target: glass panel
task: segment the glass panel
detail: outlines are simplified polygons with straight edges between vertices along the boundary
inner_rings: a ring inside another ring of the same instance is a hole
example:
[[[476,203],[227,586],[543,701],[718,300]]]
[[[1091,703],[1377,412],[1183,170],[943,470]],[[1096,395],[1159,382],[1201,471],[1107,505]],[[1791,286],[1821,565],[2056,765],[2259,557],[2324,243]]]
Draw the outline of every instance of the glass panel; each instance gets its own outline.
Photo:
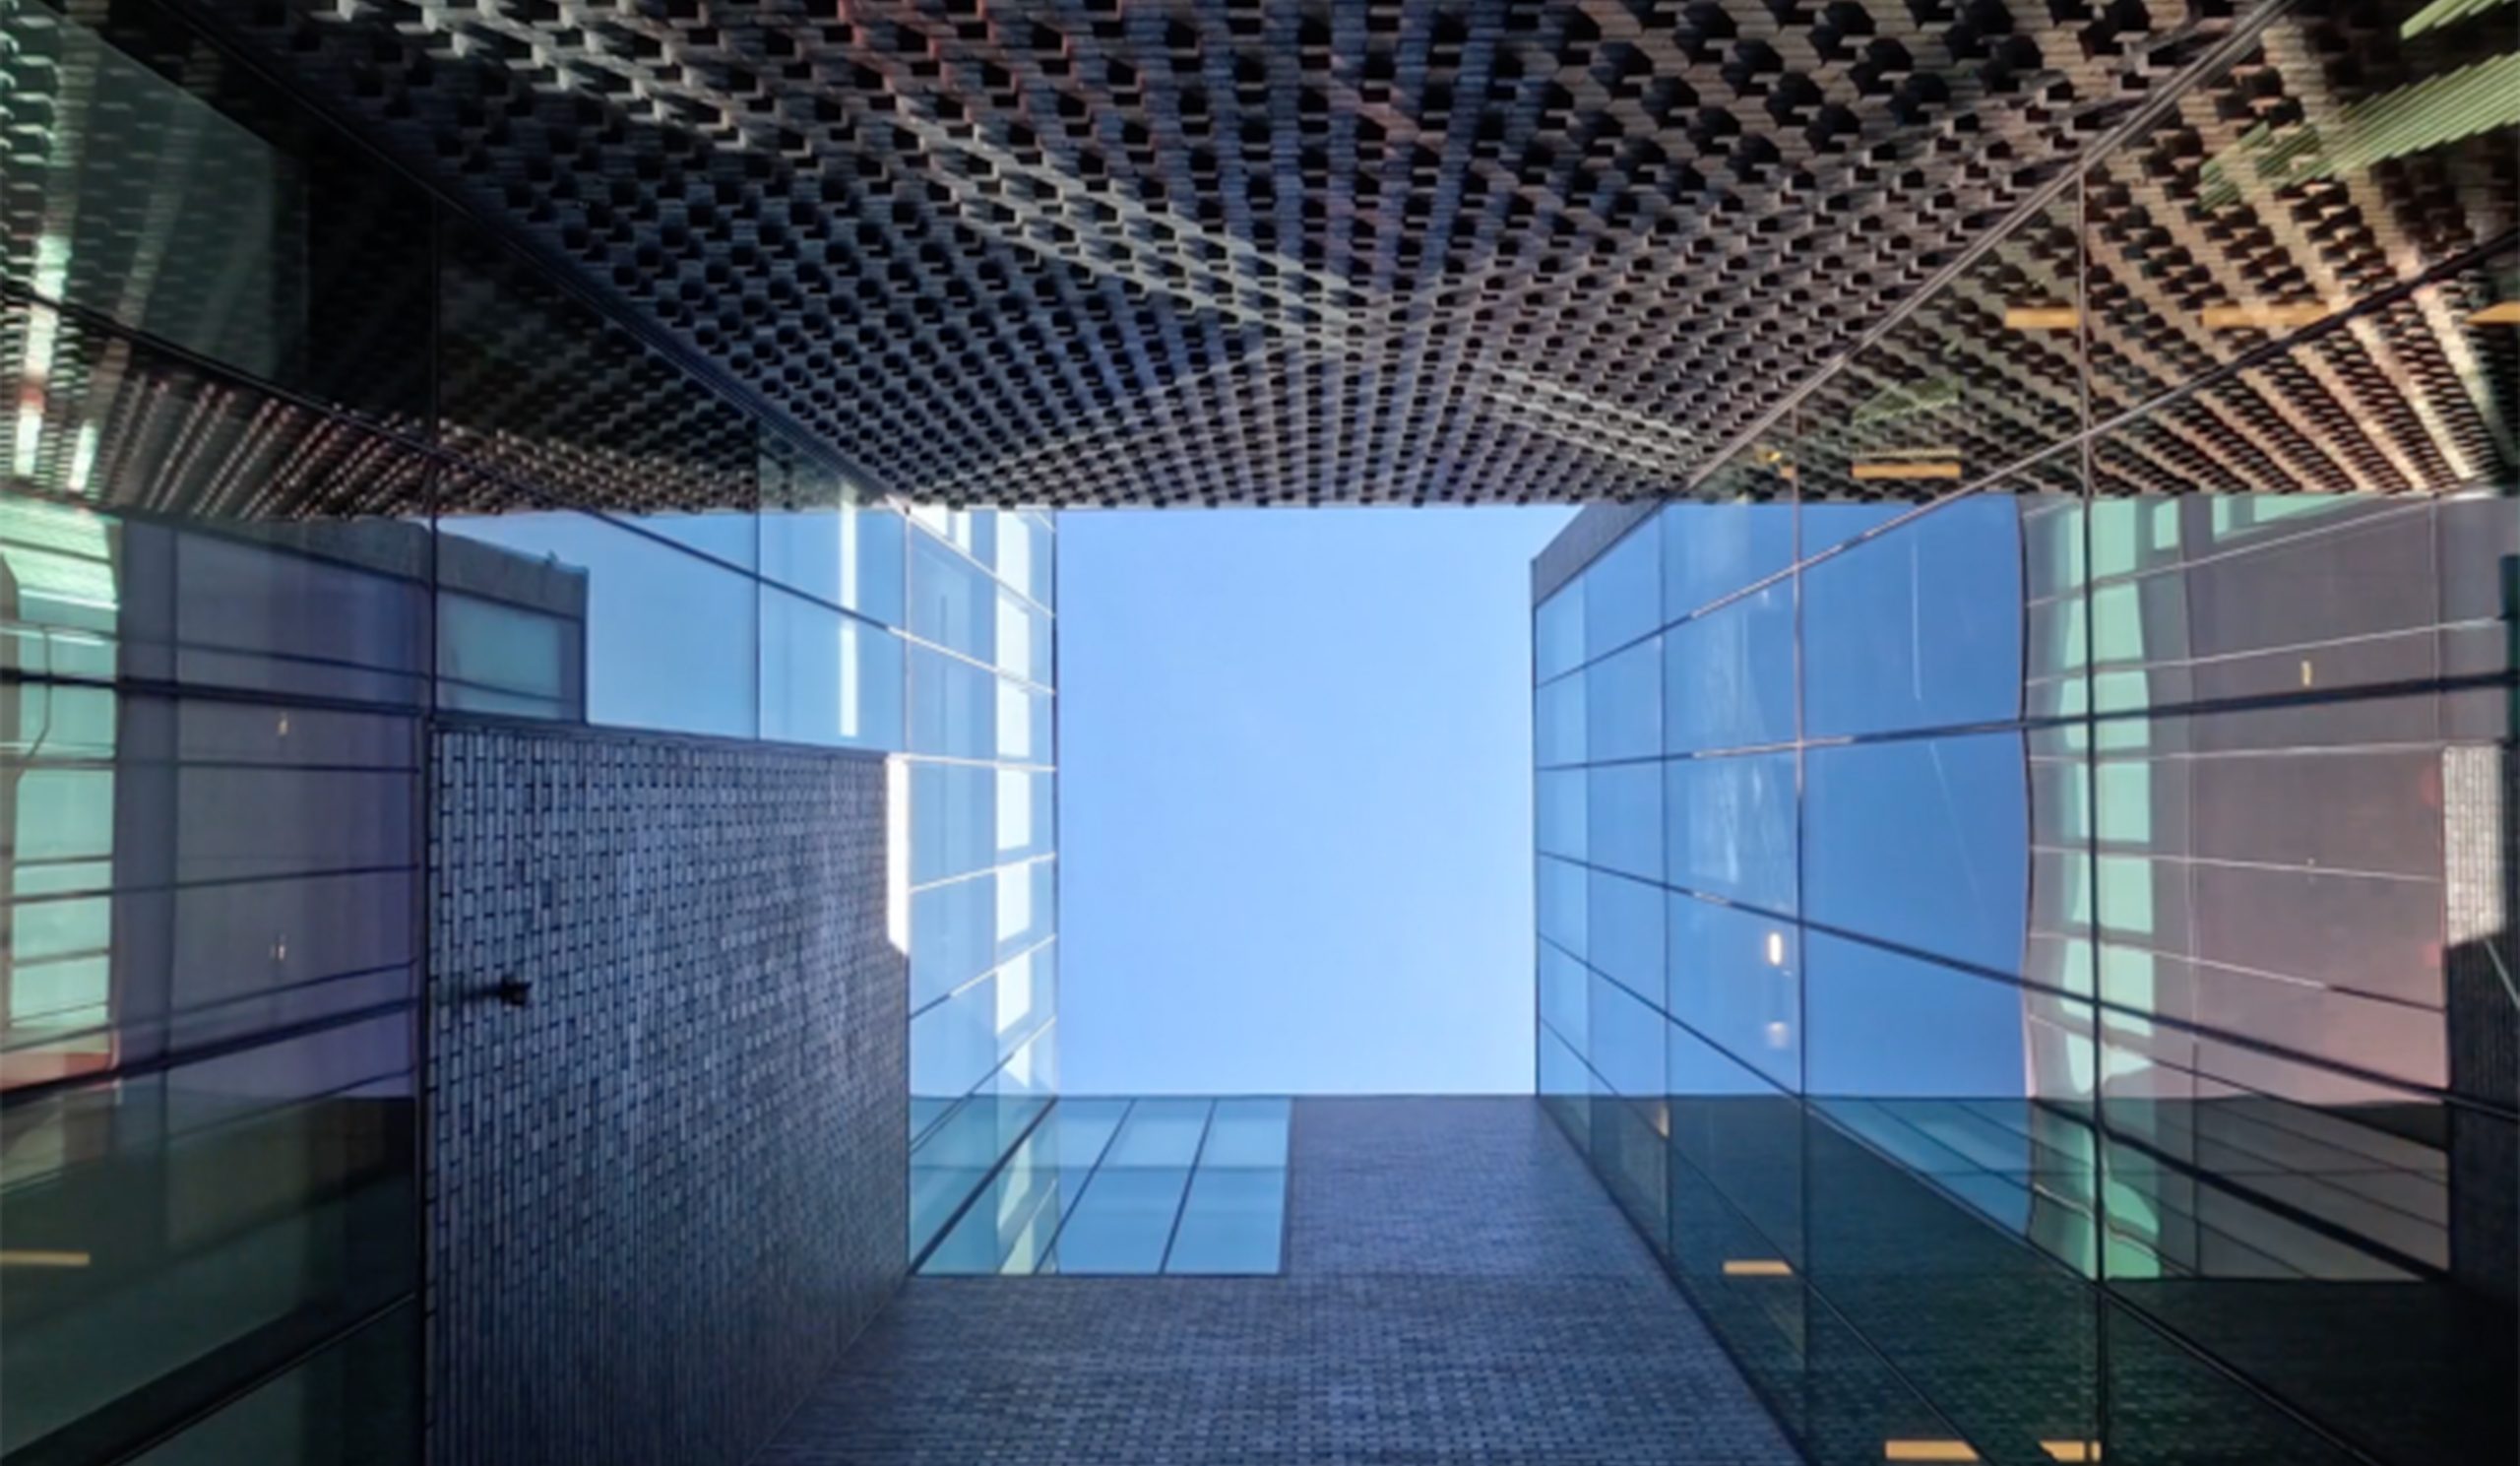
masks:
[[[1597,870],[1590,877],[1587,960],[1594,969],[1613,979],[1638,995],[1659,998],[1663,989],[1665,894],[1661,888]],[[1591,1054],[1597,1066],[1601,1055]]]
[[[1654,631],[1662,624],[1661,600],[1660,535],[1655,521],[1648,519],[1633,529],[1587,569],[1582,576],[1586,661],[1594,661]]]
[[[1152,1274],[1161,1271],[1190,1175],[1187,1165],[1124,1167],[1108,1163],[1096,1172],[1057,1236],[1052,1266],[1061,1274]]]
[[[998,588],[986,571],[956,550],[925,534],[916,532],[911,539],[909,627],[913,634],[984,663],[996,658]]]
[[[1582,962],[1544,941],[1539,949],[1539,1005],[1541,1018],[1570,1042],[1589,1043],[1590,1028],[1588,993],[1592,975]]]
[[[2032,885],[2032,818],[2022,734],[2000,733],[1810,749],[1807,755],[1805,900],[1812,921],[2005,972],[2020,972]]]
[[[1542,686],[1535,694],[1536,706],[1535,747],[1537,762],[1543,766],[1570,765],[1584,763],[1588,757],[1586,733],[1587,673],[1577,672]]]
[[[1537,836],[1541,851],[1578,860],[1587,860],[1587,772],[1582,770],[1541,771],[1535,777]],[[1659,864],[1660,823],[1658,811],[1653,830]]]
[[[1546,681],[1580,666],[1584,659],[1583,584],[1580,579],[1544,601],[1535,612],[1535,680]]]
[[[1809,568],[1802,575],[1805,727],[1811,734],[1850,734],[2007,721],[2020,716],[2022,670],[2022,545],[2019,512],[2011,495],[1965,497]]]
[[[1587,928],[1589,898],[1589,879],[1586,867],[1550,858],[1539,860],[1538,924],[1542,935],[1570,953],[1581,956],[1587,951]]]
[[[1190,1185],[1163,1271],[1173,1274],[1270,1274],[1280,1270],[1287,1178],[1284,1170],[1221,1169],[1203,1162]]]
[[[902,745],[903,644],[893,633],[766,585],[759,592],[761,681],[760,736],[768,739],[841,746],[897,749]]]
[[[1588,849],[1592,863],[1649,879],[1662,878],[1665,830],[1663,803],[1665,770],[1656,762],[1641,762],[1590,769],[1567,777],[1584,779]]]
[[[1665,765],[1668,878],[1674,886],[1789,914],[1796,908],[1796,865],[1795,756],[1782,753],[1674,760]]]
[[[1717,600],[1790,566],[1794,559],[1794,508],[1784,503],[1678,504],[1669,506],[1660,513],[1664,614],[1674,618],[1691,614]],[[1771,469],[1760,477],[1773,490],[1784,487]]]
[[[1674,753],[1790,742],[1795,736],[1794,588],[1787,582],[1670,629],[1664,636],[1664,746]]]
[[[998,677],[992,672],[928,648],[914,646],[909,651],[911,701],[908,733],[912,751],[949,757],[1045,763],[1051,762],[1050,694],[1030,691]]]
[[[1647,641],[1591,666],[1584,674],[1586,758],[1594,762],[1654,756],[1661,751],[1661,654],[1658,641]]]
[[[1116,1167],[1187,1167],[1196,1162],[1214,1104],[1206,1099],[1144,1099],[1135,1103],[1103,1161],[1105,1170]]]
[[[1664,1019],[1660,1013],[1620,986],[1598,974],[1594,975],[1588,1001],[1590,1031],[1585,1052],[1591,1064],[1617,1094],[1640,1100],[1657,1101],[1664,1092]]]
[[[898,627],[905,613],[904,566],[906,523],[900,512],[868,503],[835,472],[778,438],[765,438],[761,469],[763,508],[759,530],[761,574],[805,594]]]
[[[1266,1098],[1237,1098],[1218,1100],[1199,1164],[1202,1169],[1222,1167],[1283,1169],[1287,1164],[1292,1114],[1291,1100]]]
[[[78,305],[227,367],[406,431],[426,429],[431,321],[431,207],[425,196],[232,65],[180,65],[178,82],[134,58],[192,55],[200,42],[175,17],[137,9],[84,12],[74,24],[42,6],[13,6],[0,14],[0,53],[11,57],[10,137],[0,167],[12,181],[0,217],[0,276],[49,302]],[[90,27],[109,29],[121,50]]]
[[[531,602],[582,640],[588,721],[615,726],[746,737],[759,728],[756,581],[636,530],[587,515],[511,504],[501,512],[448,512],[437,521],[442,536],[505,551],[504,572],[530,587]],[[794,645],[794,617],[806,613],[805,604],[787,599],[773,620],[785,644]],[[475,496],[459,488],[454,502],[471,503]],[[477,550],[452,551],[478,560]],[[783,652],[783,670],[793,666]]]
[[[1800,1087],[1799,929],[1790,924],[1695,897],[1673,894],[1668,900],[1667,1009],[1675,1018],[1788,1089]]]
[[[131,1459],[133,1466],[227,1466],[241,1461],[286,1462],[293,1466],[399,1466],[418,1460],[421,1426],[415,1393],[410,1386],[422,1341],[418,1305],[406,1303],[168,1439]]]

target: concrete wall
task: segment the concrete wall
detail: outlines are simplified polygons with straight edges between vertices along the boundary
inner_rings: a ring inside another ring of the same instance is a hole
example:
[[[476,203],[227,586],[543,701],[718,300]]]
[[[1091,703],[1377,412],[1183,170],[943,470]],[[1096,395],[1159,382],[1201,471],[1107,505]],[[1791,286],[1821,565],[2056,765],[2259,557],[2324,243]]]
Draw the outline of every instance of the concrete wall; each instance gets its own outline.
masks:
[[[432,883],[429,1459],[437,1464],[744,1462],[863,1328],[902,1279],[906,1243],[906,964],[886,929],[884,764],[860,755],[561,729],[447,722],[434,734]]]

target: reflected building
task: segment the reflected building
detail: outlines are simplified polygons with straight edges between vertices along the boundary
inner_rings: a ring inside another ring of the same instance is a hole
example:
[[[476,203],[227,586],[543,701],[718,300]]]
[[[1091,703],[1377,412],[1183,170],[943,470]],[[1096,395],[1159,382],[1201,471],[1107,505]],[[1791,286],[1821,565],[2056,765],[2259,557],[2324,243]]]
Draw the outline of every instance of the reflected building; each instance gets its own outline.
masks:
[[[1812,1460],[2499,1461],[2517,1453],[2512,859],[2515,270],[2510,119],[2436,113],[2504,65],[2440,48],[2436,11],[2371,25],[2310,8],[2277,18],[1988,243],[1696,483],[1705,502],[1590,508],[1534,566],[1541,1087],[1563,1124]],[[2316,60],[2352,47],[2405,69],[2347,90]]]
[[[2507,5],[1883,8],[1457,4],[656,7],[13,0],[0,24],[0,1462],[92,1463],[1350,1458],[2436,1463],[2513,1459],[2520,1045],[2511,931],[2520,93]],[[1060,1096],[1056,512],[1097,506],[1582,503],[1534,569],[1538,1102]]]

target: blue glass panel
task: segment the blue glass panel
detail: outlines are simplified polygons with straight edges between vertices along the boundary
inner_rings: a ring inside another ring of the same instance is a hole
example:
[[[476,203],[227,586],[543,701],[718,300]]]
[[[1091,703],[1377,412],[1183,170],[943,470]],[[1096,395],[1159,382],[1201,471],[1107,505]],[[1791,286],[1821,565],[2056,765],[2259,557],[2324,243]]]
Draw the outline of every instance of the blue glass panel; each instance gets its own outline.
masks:
[[[1665,746],[1675,753],[1789,742],[1795,735],[1794,677],[1794,590],[1789,581],[1672,628],[1664,635]]]
[[[1539,948],[1538,977],[1541,1018],[1561,1034],[1580,1040],[1589,1034],[1588,999],[1591,973],[1582,963],[1545,941]]]
[[[1570,952],[1582,957],[1587,949],[1588,877],[1585,867],[1550,858],[1543,858],[1539,860],[1538,924],[1542,934]]]
[[[1650,519],[1635,527],[1586,570],[1582,578],[1585,625],[1585,656],[1589,662],[1655,630],[1662,623],[1660,539],[1656,522]]]
[[[1288,1162],[1292,1102],[1282,1098],[1230,1098],[1218,1101],[1198,1163],[1203,1171],[1214,1168],[1284,1168]]]
[[[2024,989],[2010,984],[1813,931],[1806,937],[1804,957],[1808,1008],[1805,1047],[1807,1089],[1811,1095],[1861,1097],[2025,1098],[2027,1083],[2023,1040],[2028,1018]]]
[[[1214,1105],[1206,1099],[1147,1099],[1136,1102],[1104,1158],[1104,1170],[1116,1167],[1186,1167],[1194,1163]]]
[[[1107,1164],[1092,1176],[1057,1236],[1053,1265],[1061,1274],[1151,1274],[1160,1272],[1189,1177],[1187,1165],[1125,1169]]]
[[[1995,722],[2019,717],[2022,701],[2022,544],[2018,509],[2008,494],[1964,498],[1810,568],[1802,574],[1805,728],[1812,734],[1856,733]]]
[[[2022,734],[2004,733],[1811,749],[1807,767],[1806,910],[1810,920],[2006,972],[2019,972],[2023,956],[2029,879],[2028,797]]]
[[[1543,602],[1535,612],[1535,680],[1545,681],[1579,666],[1584,659],[1583,581],[1579,579]]]
[[[1578,860],[1588,858],[1586,772],[1577,769],[1538,772],[1535,779],[1537,837],[1540,851]]]
[[[1666,765],[1667,880],[1676,886],[1781,912],[1795,910],[1796,860],[1795,757],[1788,753],[1675,760]]]
[[[1689,614],[1710,603],[1790,565],[1794,558],[1794,508],[1786,503],[1694,504],[1670,505],[1661,514],[1665,615],[1673,618]]]
[[[1535,762],[1542,766],[1580,764],[1587,759],[1586,721],[1586,673],[1578,672],[1540,687],[1535,694]]]
[[[851,503],[834,502],[790,510],[767,509],[761,517],[761,571],[766,577],[897,627],[904,620],[904,520],[898,512]]]
[[[1616,1092],[1639,1100],[1664,1094],[1664,1032],[1667,1025],[1661,1013],[1598,973],[1594,978],[1590,999],[1588,1055],[1593,1065]]]
[[[1584,672],[1586,756],[1589,761],[1649,757],[1661,752],[1661,656],[1658,640],[1648,640],[1592,666]]]
[[[1799,1087],[1798,929],[1788,923],[1689,896],[1672,895],[1669,902],[1667,1011],[1786,1087]]]
[[[918,637],[984,662],[994,658],[998,587],[988,572],[960,552],[921,531],[912,535],[908,606],[909,629]]]
[[[770,739],[830,745],[898,749],[902,746],[904,644],[894,634],[767,585],[760,592],[761,676],[760,735]]]
[[[1651,879],[1660,879],[1663,872],[1663,843],[1665,836],[1663,806],[1664,770],[1657,762],[1642,762],[1594,768],[1583,772],[1587,781],[1586,819],[1590,862]]]
[[[1203,1163],[1191,1182],[1164,1270],[1173,1274],[1269,1274],[1279,1270],[1286,1198],[1286,1172],[1282,1169],[1222,1169]]]
[[[1663,989],[1665,892],[1659,887],[1598,870],[1590,878],[1589,948],[1587,955],[1590,965],[1635,991],[1658,999]]]

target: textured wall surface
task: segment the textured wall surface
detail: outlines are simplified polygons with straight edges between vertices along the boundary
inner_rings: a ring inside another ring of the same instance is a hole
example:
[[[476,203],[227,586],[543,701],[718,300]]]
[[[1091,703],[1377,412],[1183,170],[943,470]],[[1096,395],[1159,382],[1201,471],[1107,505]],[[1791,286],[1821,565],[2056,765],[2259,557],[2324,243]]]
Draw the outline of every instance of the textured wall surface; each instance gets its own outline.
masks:
[[[454,725],[437,733],[433,875],[431,1459],[438,1463],[741,1463],[830,1368],[899,1284],[906,1250],[906,971],[885,927],[885,771],[879,759],[773,747]],[[511,979],[532,985],[522,1007],[496,995]]]
[[[761,1458],[765,1466],[1089,1462],[1108,1466],[1254,1463],[1555,1463],[1757,1466],[1799,1459],[1577,1157],[1530,1098],[1297,1100],[1294,1112],[1288,1274],[1260,1279],[916,1278]]]

